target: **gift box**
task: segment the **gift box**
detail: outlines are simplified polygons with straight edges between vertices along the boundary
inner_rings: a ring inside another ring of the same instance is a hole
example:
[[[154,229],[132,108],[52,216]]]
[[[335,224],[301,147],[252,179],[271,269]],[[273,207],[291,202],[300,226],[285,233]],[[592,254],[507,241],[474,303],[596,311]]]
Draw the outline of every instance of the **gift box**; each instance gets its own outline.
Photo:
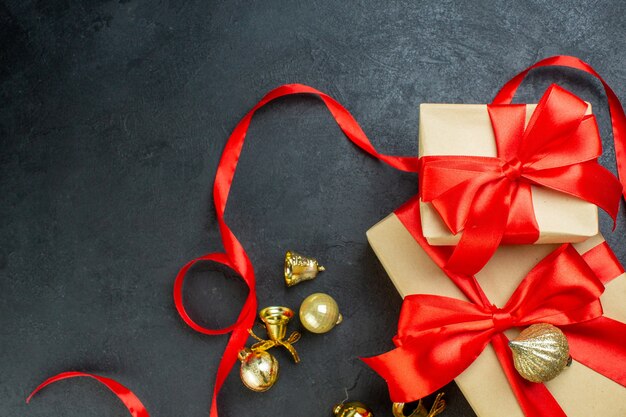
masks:
[[[475,104],[428,104],[420,104],[419,156],[463,155],[472,156],[497,157],[497,150],[494,132],[487,105]],[[534,243],[550,243],[579,242],[598,234],[598,207],[592,203],[570,195],[541,186],[531,185],[532,204],[539,232],[537,239]],[[446,225],[431,203],[421,201],[420,206],[423,234],[430,245],[456,245],[463,232],[453,233]],[[537,104],[526,104],[525,124],[526,126]],[[591,107],[588,103],[587,114],[591,114]]]
[[[412,294],[429,294],[446,296],[465,300],[465,296],[417,242],[396,214],[391,214],[368,231],[367,236],[370,244],[402,297]],[[626,390],[623,386],[575,361],[571,367],[564,370],[561,375],[545,384],[568,417],[611,416],[626,416]],[[455,379],[457,384],[475,412],[480,417],[524,417],[523,413],[490,343],[473,363]],[[499,306],[503,306],[524,277],[534,265],[560,245],[551,244],[539,245],[509,245],[500,247],[488,263],[475,277],[491,302]],[[626,274],[622,274],[607,284],[606,289],[600,299],[606,316],[626,323]],[[573,245],[579,253],[583,253],[603,242],[603,238],[598,235]],[[515,328],[505,332],[510,339],[518,333]]]

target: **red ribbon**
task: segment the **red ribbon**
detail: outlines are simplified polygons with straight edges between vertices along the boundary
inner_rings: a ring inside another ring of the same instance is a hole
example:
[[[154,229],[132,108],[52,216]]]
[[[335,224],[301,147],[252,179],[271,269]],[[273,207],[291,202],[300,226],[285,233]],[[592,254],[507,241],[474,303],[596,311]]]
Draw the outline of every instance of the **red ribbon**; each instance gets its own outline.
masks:
[[[498,157],[458,156],[426,156],[421,158],[420,181],[420,193],[423,201],[431,202],[449,229],[455,234],[463,231],[461,238],[445,268],[469,275],[477,273],[487,262],[501,243],[520,244],[535,242],[540,234],[534,214],[530,184],[539,185],[586,200],[604,209],[616,221],[622,186],[612,173],[600,165],[596,159],[602,154],[600,137],[594,115],[585,115],[587,104],[579,98],[556,85],[548,87],[525,128],[526,105],[489,105],[488,109],[496,140]]]
[[[565,244],[544,259],[526,276],[505,306],[500,309],[491,304],[474,277],[456,274],[444,268],[451,254],[451,248],[430,246],[423,235],[419,218],[415,213],[419,203],[418,197],[413,199],[397,210],[396,214],[421,247],[464,293],[470,302],[432,295],[410,295],[405,298],[398,326],[398,334],[394,340],[397,348],[385,354],[363,360],[387,381],[393,402],[407,402],[416,400],[430,394],[451,381],[470,365],[480,354],[488,343],[492,343],[498,358],[525,415],[530,417],[565,416],[561,408],[544,385],[531,383],[521,378],[514,368],[507,337],[502,333],[506,329],[543,322],[558,325],[568,338],[571,356],[579,362],[626,387],[626,324],[602,316],[599,298],[604,289],[603,283],[607,283],[624,272],[614,256],[606,256],[611,252],[605,242],[581,257],[570,244]]]
[[[227,142],[217,169],[213,191],[216,213],[225,253],[215,253],[206,255],[189,262],[180,270],[175,280],[173,296],[176,308],[182,319],[191,327],[198,332],[209,335],[217,335],[232,332],[218,369],[216,381],[214,388],[210,417],[218,417],[217,396],[229,372],[236,362],[238,353],[244,346],[248,338],[248,329],[252,328],[256,317],[257,303],[254,271],[251,263],[244,249],[226,223],[224,217],[225,208],[239,158],[251,119],[256,111],[271,101],[284,96],[299,94],[311,94],[320,98],[348,139],[365,152],[399,170],[417,173],[418,161],[417,157],[402,157],[383,155],[376,151],[365,134],[351,114],[341,105],[331,97],[313,88],[300,84],[290,84],[276,88],[269,93],[247,113],[234,129]],[[205,328],[194,321],[184,308],[182,294],[184,279],[188,271],[195,263],[211,261],[223,264],[236,272],[244,281],[249,289],[247,298],[236,322],[227,328],[216,330]]]
[[[58,381],[71,378],[80,377],[86,377],[94,379],[104,385],[115,394],[126,407],[133,417],[150,417],[146,409],[139,399],[127,388],[113,379],[103,377],[91,374],[79,372],[65,372],[52,377],[48,379],[38,386],[29,396],[25,402],[29,403],[33,396],[47,386]]]

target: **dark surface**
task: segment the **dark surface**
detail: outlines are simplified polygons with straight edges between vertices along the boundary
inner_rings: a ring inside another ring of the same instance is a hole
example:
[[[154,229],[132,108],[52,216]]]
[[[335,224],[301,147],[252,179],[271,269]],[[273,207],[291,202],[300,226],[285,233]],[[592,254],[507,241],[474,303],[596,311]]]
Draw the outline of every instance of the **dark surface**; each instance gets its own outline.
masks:
[[[65,370],[82,370],[112,377],[134,390],[154,417],[207,417],[214,375],[227,338],[198,335],[183,324],[174,309],[170,291],[177,269],[190,258],[221,248],[209,193],[220,152],[233,126],[266,91],[282,83],[303,82],[330,93],[352,112],[380,151],[395,154],[416,154],[419,102],[488,102],[507,79],[537,59],[559,53],[577,55],[592,64],[626,100],[626,34],[623,1],[497,2],[402,1],[320,2],[249,2],[41,1],[0,2],[0,196],[0,416],[127,416],[127,412],[107,390],[90,381],[62,382],[46,390],[27,407],[23,399],[42,379]],[[246,391],[233,370],[220,397],[221,416],[297,417],[330,415],[331,406],[345,397],[370,403],[378,417],[390,415],[385,383],[356,358],[389,350],[401,301],[367,243],[365,231],[416,192],[415,176],[397,172],[362,154],[346,140],[318,100],[303,97],[286,99],[267,107],[253,120],[226,218],[250,254],[257,271],[259,303],[297,306],[307,294],[323,290],[335,296],[346,318],[340,327],[324,336],[305,335],[297,346],[304,362],[295,367],[284,352],[276,352],[282,367],[280,382],[266,394]],[[186,293],[192,315],[212,327],[225,326],[235,318],[246,292],[242,282],[199,269],[188,282]],[[602,163],[614,170],[608,115],[600,84],[571,71],[543,70],[531,75],[518,100],[535,102],[549,82],[558,81],[593,103],[606,145]],[[286,290],[281,281],[281,258],[288,247],[319,257],[329,270],[315,281]],[[602,216],[602,229],[623,263],[626,257],[624,213],[620,213],[617,230],[611,234],[607,216]],[[474,415],[454,386],[449,386],[447,417]]]

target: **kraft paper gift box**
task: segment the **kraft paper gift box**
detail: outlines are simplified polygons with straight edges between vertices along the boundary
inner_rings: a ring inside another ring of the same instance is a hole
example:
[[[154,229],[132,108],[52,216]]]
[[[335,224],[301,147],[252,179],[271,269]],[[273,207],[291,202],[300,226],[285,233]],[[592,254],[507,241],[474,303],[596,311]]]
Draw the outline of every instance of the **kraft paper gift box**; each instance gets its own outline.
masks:
[[[368,231],[367,236],[371,246],[402,297],[411,294],[431,294],[466,299],[463,294],[423,250],[395,214],[391,214]],[[546,384],[568,417],[626,417],[626,388],[575,361],[572,365]],[[454,380],[479,417],[523,417],[522,411],[501,368],[490,343],[476,361]],[[560,245],[554,244],[539,245],[509,245],[501,246],[483,269],[475,276],[492,303],[503,306],[521,281],[534,265]],[[609,283],[601,299],[605,315],[626,323],[626,274],[622,274]],[[604,240],[598,235],[573,245],[582,254]],[[519,331],[509,329],[506,336],[514,337]]]
[[[419,156],[465,155],[495,157],[497,153],[494,134],[486,105],[480,104],[420,104]],[[539,229],[539,239],[534,243],[550,243],[579,242],[598,234],[598,208],[593,204],[575,197],[540,186],[531,186],[534,211]],[[455,235],[449,230],[430,203],[421,202],[420,207],[423,233],[430,245],[454,245],[458,243],[462,232]],[[526,110],[526,122],[527,124],[537,104],[528,104]],[[591,107],[588,103],[587,115],[591,113]]]

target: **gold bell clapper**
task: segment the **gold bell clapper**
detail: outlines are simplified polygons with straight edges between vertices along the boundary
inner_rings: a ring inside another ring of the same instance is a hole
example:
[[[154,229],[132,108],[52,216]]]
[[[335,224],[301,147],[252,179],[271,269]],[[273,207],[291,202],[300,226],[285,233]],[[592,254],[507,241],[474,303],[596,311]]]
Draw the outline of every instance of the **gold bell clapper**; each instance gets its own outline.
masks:
[[[269,390],[278,379],[279,365],[275,357],[266,351],[255,351],[246,347],[240,351],[238,356],[241,363],[240,370],[240,376],[244,385],[251,390],[257,392],[263,392]]]
[[[373,414],[369,407],[364,404],[360,402],[350,402],[346,403],[341,403],[334,407],[333,411],[334,417],[373,417]]]
[[[546,382],[556,377],[563,369],[571,364],[571,358],[567,339],[561,330],[551,324],[541,323],[532,325],[525,329],[514,339],[509,342],[513,357],[515,368],[522,377],[532,382]]]
[[[284,269],[284,276],[286,285],[289,287],[293,286],[301,282],[314,279],[318,273],[325,270],[324,266],[319,265],[317,260],[314,258],[304,256],[292,251],[287,251],[285,256]]]
[[[339,308],[335,300],[329,295],[322,293],[314,293],[304,299],[300,307],[299,314],[300,322],[305,329],[313,333],[326,333],[342,322],[343,318],[339,311]]]
[[[393,403],[392,409],[392,413],[394,417],[434,417],[442,413],[445,409],[446,405],[445,400],[443,400],[444,392],[437,394],[434,402],[432,406],[429,411],[423,404],[423,400],[419,400],[418,404],[414,411],[408,416],[404,414],[405,403]]]
[[[265,325],[269,340],[258,337],[250,328],[249,332],[252,337],[258,341],[250,348],[254,351],[265,351],[276,346],[281,346],[288,350],[292,356],[295,363],[299,363],[300,359],[293,345],[300,339],[300,333],[296,331],[292,332],[287,339],[287,326],[294,314],[292,310],[286,307],[278,306],[271,306],[263,309],[258,313],[261,320]]]

